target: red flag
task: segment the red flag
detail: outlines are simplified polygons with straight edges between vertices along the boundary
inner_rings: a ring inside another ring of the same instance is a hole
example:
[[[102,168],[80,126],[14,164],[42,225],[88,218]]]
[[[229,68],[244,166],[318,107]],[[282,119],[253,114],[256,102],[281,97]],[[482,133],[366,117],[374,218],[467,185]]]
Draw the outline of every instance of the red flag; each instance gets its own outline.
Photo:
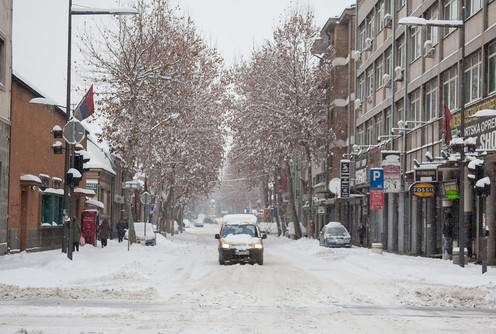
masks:
[[[80,121],[81,121],[87,118],[92,115],[94,111],[93,92],[93,86],[92,84],[89,90],[85,95],[74,111],[74,117]]]
[[[451,131],[450,122],[452,118],[452,115],[450,111],[446,102],[445,100],[444,103],[444,114],[443,129],[445,136],[445,141],[446,145],[449,145],[452,138]]]

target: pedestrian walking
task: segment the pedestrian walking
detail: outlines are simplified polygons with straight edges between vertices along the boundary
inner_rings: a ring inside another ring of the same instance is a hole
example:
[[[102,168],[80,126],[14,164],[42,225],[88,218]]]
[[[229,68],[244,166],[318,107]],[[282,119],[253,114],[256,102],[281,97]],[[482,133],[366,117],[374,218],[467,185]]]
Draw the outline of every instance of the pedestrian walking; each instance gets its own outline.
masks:
[[[451,213],[447,213],[444,221],[442,231],[443,235],[442,240],[442,254],[443,258],[448,259],[450,259],[452,255],[453,239],[453,228],[452,217]]]
[[[107,240],[109,235],[110,229],[109,223],[107,219],[104,219],[102,223],[99,227],[100,236],[102,247],[102,248],[106,246],[107,246]]]
[[[77,218],[73,216],[72,236],[73,243],[72,248],[73,246],[73,252],[75,251],[79,251],[79,243],[81,235],[81,228],[79,222],[75,219]]]
[[[125,234],[126,226],[122,221],[120,221],[116,224],[116,228],[118,236],[118,241],[119,243],[122,242]]]
[[[363,223],[360,223],[360,225],[358,229],[359,238],[360,242],[360,244],[363,248],[363,244],[364,238],[366,234],[366,229]]]

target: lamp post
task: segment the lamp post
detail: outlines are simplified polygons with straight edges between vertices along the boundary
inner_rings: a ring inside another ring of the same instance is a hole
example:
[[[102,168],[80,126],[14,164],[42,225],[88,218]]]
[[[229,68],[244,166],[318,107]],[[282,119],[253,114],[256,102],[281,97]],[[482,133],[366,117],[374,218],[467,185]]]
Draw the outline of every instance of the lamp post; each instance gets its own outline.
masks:
[[[128,8],[103,9],[87,8],[72,8],[72,0],[69,0],[68,13],[68,43],[67,66],[67,79],[66,102],[66,121],[69,122],[71,118],[71,114],[70,110],[71,104],[71,62],[72,28],[72,15],[131,15],[139,13],[136,9]],[[67,182],[64,182],[64,207],[69,216],[68,246],[67,253],[68,258],[72,260],[72,227],[73,221],[72,217],[73,211],[73,196],[74,198],[73,187],[68,186]],[[74,151],[66,141],[65,150],[65,162],[64,175],[66,175],[69,169],[74,163],[74,154],[70,154],[69,150]]]
[[[460,128],[460,138],[464,138],[465,124],[465,93],[463,76],[465,75],[465,65],[464,61],[465,57],[465,7],[462,1],[461,6],[461,20],[429,20],[424,18],[414,17],[405,17],[399,20],[397,24],[408,26],[423,26],[444,27],[459,28],[461,35],[460,41],[461,47],[460,72],[458,76],[459,84],[458,82],[461,121]],[[465,259],[464,254],[464,222],[465,218],[464,205],[464,167],[465,153],[463,147],[460,152],[459,181],[460,186],[459,205],[459,265],[463,268]]]

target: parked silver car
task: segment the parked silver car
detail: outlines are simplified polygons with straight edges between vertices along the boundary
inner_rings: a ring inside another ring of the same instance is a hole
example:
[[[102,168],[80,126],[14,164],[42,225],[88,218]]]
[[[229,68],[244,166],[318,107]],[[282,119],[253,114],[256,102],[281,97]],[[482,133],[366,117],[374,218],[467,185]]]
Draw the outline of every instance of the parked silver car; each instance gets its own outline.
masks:
[[[351,247],[351,237],[349,233],[345,227],[341,223],[337,222],[330,222],[325,225],[322,229],[320,233],[320,238],[319,236],[321,246],[330,247]]]

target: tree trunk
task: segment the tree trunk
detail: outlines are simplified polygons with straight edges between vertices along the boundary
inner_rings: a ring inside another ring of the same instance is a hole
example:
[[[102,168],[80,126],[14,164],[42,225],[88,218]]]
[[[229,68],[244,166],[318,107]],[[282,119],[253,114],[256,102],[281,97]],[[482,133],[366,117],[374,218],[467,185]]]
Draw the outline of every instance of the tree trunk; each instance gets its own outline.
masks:
[[[295,236],[296,239],[300,239],[302,235],[296,210],[295,198],[293,188],[293,177],[291,173],[291,168],[289,162],[290,161],[286,161],[286,165],[288,177],[288,182],[289,204],[291,216],[291,219],[293,223],[294,228]]]
[[[309,145],[305,145],[305,151],[308,164],[308,178],[307,189],[309,197],[309,212],[307,222],[307,230],[309,238],[315,238],[314,231],[314,218],[313,213],[314,215],[313,194],[313,186],[312,167],[312,163]]]

